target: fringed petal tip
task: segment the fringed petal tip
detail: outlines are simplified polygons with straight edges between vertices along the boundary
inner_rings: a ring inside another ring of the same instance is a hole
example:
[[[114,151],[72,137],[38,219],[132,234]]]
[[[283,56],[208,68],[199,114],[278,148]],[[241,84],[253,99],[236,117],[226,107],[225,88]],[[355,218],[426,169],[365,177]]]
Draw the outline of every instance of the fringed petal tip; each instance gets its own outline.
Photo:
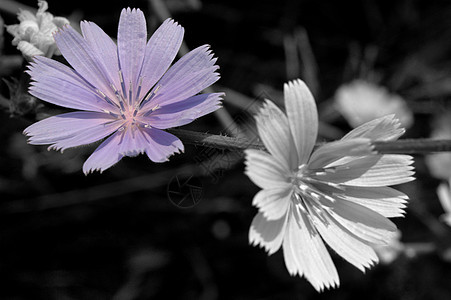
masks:
[[[62,26],[57,29],[56,31],[52,32],[52,36],[55,38],[60,35],[64,33],[71,28],[73,27],[69,24],[66,24]]]
[[[123,14],[133,14],[138,13],[143,14],[143,12],[138,8],[134,8],[126,7],[128,8],[123,8],[121,12],[121,17],[122,15]]]
[[[405,133],[406,130],[402,127],[400,121],[396,118],[394,114],[392,114],[373,120],[361,125],[348,133],[341,140],[345,140],[358,137],[362,137],[369,138],[373,141],[391,141],[396,140]]]
[[[253,246],[257,246],[265,250],[269,256],[278,251],[282,245],[283,238],[285,233],[286,223],[286,217],[273,221],[269,221],[264,217],[262,213],[258,213],[254,218],[250,227],[248,235],[249,244]]]

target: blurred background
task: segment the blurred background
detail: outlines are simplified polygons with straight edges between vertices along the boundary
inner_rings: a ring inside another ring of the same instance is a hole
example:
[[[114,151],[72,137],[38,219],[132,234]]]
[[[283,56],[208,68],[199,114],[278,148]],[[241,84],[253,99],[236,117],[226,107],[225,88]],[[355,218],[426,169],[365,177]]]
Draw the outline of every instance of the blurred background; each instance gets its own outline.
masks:
[[[251,206],[253,196],[260,190],[243,174],[243,156],[241,152],[185,145],[185,154],[173,156],[167,164],[154,164],[145,157],[126,158],[102,174],[83,175],[81,167],[96,145],[67,150],[63,154],[38,146],[27,145],[22,130],[38,119],[63,112],[61,108],[41,102],[25,94],[27,78],[22,74],[27,61],[12,43],[13,37],[3,26],[19,23],[16,14],[20,8],[37,10],[37,1],[0,0],[0,78],[0,293],[0,299],[343,299],[362,297],[369,299],[451,299],[451,230],[442,220],[445,212],[435,191],[451,177],[450,153],[416,157],[417,181],[397,187],[411,197],[405,218],[394,219],[401,232],[399,240],[380,252],[382,263],[364,274],[337,256],[333,256],[340,276],[341,288],[318,294],[305,279],[288,275],[281,251],[269,257],[264,250],[248,245],[248,229],[257,210]],[[140,8],[147,17],[149,36],[169,14],[184,27],[186,47],[192,49],[203,44],[210,44],[218,59],[222,79],[212,88],[226,92],[222,120],[212,113],[182,128],[217,134],[239,135],[252,141],[256,139],[252,117],[264,97],[283,105],[282,85],[289,79],[302,78],[307,83],[317,99],[320,116],[320,141],[337,139],[359,124],[380,115],[395,113],[407,128],[406,138],[451,137],[451,5],[450,1],[403,0],[387,1],[365,0],[360,1],[236,0],[60,1],[48,0],[50,14],[67,18],[75,28],[81,19],[95,22],[114,38],[121,10],[124,6]]]

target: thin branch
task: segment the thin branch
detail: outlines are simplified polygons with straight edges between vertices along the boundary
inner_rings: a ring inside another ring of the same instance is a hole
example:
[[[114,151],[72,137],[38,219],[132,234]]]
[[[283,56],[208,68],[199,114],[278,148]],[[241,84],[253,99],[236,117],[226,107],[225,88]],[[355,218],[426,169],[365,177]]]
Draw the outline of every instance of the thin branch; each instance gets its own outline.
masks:
[[[214,148],[235,150],[256,149],[266,149],[262,142],[257,139],[251,140],[243,138],[237,138],[219,135],[191,131],[179,129],[168,129],[168,131],[179,137],[184,143]],[[403,140],[384,142],[378,141],[373,143],[376,151],[383,154],[427,154],[437,152],[444,152],[451,151],[451,140],[416,139],[407,139]]]

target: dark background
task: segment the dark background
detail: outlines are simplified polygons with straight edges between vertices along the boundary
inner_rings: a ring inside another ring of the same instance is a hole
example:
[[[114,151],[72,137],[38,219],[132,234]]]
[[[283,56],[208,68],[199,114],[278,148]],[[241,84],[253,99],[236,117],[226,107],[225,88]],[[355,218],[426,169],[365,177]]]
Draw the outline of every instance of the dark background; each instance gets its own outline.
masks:
[[[334,254],[341,282],[341,288],[319,294],[304,278],[290,277],[285,267],[281,251],[270,257],[262,250],[248,245],[247,233],[256,209],[250,205],[258,189],[243,173],[242,154],[186,145],[186,154],[175,156],[166,164],[154,164],[145,157],[126,158],[102,174],[84,175],[81,170],[82,163],[94,149],[94,145],[68,150],[63,154],[27,144],[21,132],[40,115],[59,112],[57,107],[41,106],[23,115],[6,111],[0,113],[0,299],[320,299],[451,299],[451,270],[448,238],[451,232],[437,219],[442,212],[435,191],[439,181],[431,177],[422,157],[416,157],[417,181],[399,187],[412,198],[405,218],[394,220],[402,231],[402,241],[408,243],[428,243],[433,248],[408,256],[402,255],[390,265],[380,265],[364,274]],[[216,54],[222,78],[214,89],[227,92],[224,107],[240,123],[249,121],[249,115],[241,111],[249,104],[261,101],[263,92],[274,100],[282,101],[280,91],[287,80],[305,76],[310,61],[294,62],[286,58],[284,44],[304,27],[308,35],[317,71],[312,84],[319,86],[315,91],[321,116],[328,116],[332,132],[324,130],[321,139],[331,138],[351,129],[339,115],[330,117],[331,99],[339,85],[355,78],[372,79],[404,97],[415,114],[415,124],[405,135],[410,138],[427,137],[436,114],[448,108],[450,99],[451,3],[447,1],[404,0],[390,1],[302,1],[290,0],[268,1],[192,1],[172,0],[165,2],[173,17],[185,27],[185,41],[191,49],[208,42]],[[55,15],[94,21],[114,38],[121,9],[128,6],[140,8],[146,14],[150,34],[161,22],[149,1],[61,1],[49,0],[49,11]],[[168,183],[177,175],[181,178],[193,177],[197,186],[203,186],[200,202],[192,208],[178,208],[168,198]],[[220,134],[225,129],[212,114],[184,128]],[[22,70],[20,65],[0,72],[3,79],[19,78]],[[13,38],[5,31],[3,55],[14,55],[18,52],[10,43]],[[17,23],[15,15],[0,11],[6,25]],[[1,95],[11,97],[5,84],[1,84]],[[299,65],[287,75],[287,69],[295,63]],[[35,1],[20,1],[35,8]]]

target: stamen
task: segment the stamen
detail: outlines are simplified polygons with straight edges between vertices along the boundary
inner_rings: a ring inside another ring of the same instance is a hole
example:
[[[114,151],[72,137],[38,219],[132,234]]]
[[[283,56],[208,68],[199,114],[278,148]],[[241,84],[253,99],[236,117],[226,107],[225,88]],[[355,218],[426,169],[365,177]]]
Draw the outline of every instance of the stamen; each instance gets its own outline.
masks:
[[[139,83],[136,96],[135,99],[135,101],[138,99],[141,91],[143,79],[143,77],[140,77],[139,82]]]
[[[96,89],[96,91],[101,97],[102,98],[108,103],[113,106],[118,107],[118,105],[114,102],[101,91],[98,89]]]
[[[126,89],[123,75],[122,70],[119,70],[120,83],[121,83],[123,97],[125,98],[127,94],[126,91]]]
[[[150,110],[146,112],[143,116],[145,116],[145,117],[149,115],[156,110],[160,108],[160,105],[158,104]]]
[[[153,90],[155,91],[150,92],[144,99],[139,106],[139,110],[140,109],[147,103],[156,95],[158,91],[158,90],[163,86],[159,85]]]
[[[114,84],[111,83],[110,85],[113,90],[115,94],[118,99],[120,105],[121,111],[125,111],[125,107],[123,101],[124,103],[124,99],[118,91],[114,85]]]
[[[132,103],[132,98],[133,90],[132,83],[130,80],[129,87],[129,104],[131,107]]]

